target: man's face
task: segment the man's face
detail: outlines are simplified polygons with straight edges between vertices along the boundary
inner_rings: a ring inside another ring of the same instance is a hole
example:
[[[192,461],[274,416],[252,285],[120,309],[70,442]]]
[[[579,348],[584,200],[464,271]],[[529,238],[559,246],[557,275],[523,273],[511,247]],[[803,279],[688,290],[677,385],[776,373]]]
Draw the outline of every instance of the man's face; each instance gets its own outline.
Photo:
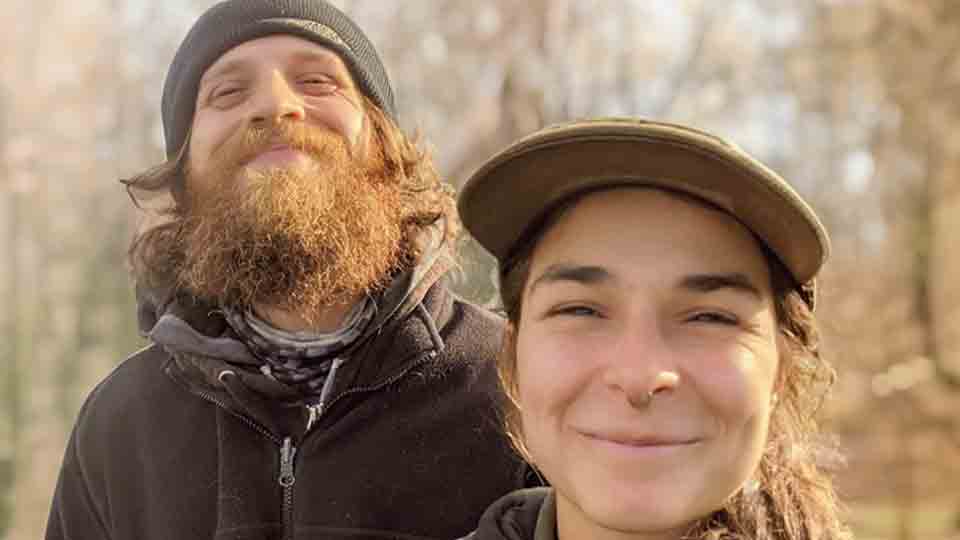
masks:
[[[364,145],[364,115],[361,95],[342,59],[330,49],[303,39],[287,35],[275,35],[245,42],[228,51],[207,69],[200,81],[188,151],[188,166],[191,171],[191,181],[201,183],[211,178],[218,153],[238,131],[259,127],[267,127],[277,122],[304,124],[331,132],[344,138],[351,153],[357,153]],[[243,163],[239,173],[272,169],[310,166],[311,156],[279,141]],[[228,186],[192,186],[199,189],[214,187],[221,189]]]
[[[352,302],[361,295],[383,288],[406,258],[402,248],[404,196],[400,179],[386,164],[380,145],[368,136],[364,102],[341,59],[326,48],[292,36],[273,36],[244,43],[224,54],[202,77],[190,142],[186,176],[186,216],[174,249],[182,251],[179,281],[193,293],[218,304],[247,308],[263,305],[297,311],[306,321],[316,320],[328,306]]]

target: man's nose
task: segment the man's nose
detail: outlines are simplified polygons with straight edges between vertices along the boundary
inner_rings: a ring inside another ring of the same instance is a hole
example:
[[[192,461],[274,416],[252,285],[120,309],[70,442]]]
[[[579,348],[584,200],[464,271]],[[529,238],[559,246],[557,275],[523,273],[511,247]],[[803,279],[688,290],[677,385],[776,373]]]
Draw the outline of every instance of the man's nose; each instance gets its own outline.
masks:
[[[292,87],[282,73],[273,72],[263,82],[257,90],[250,116],[250,123],[255,124],[268,124],[283,120],[301,121],[305,119],[306,111],[302,95]]]
[[[680,376],[675,359],[661,332],[653,325],[648,324],[643,328],[625,328],[623,335],[612,344],[604,374],[604,383],[614,392],[621,393],[630,405],[636,408],[648,407],[652,400],[659,396],[666,396],[675,391],[680,383]]]

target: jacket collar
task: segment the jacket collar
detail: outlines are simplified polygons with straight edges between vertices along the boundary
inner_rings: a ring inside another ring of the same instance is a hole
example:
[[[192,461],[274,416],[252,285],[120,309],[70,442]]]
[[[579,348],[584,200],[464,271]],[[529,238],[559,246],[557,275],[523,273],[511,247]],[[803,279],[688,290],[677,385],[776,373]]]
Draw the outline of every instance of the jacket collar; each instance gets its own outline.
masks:
[[[540,487],[514,491],[500,498],[488,507],[481,517],[476,532],[462,540],[557,540],[555,494],[552,488]]]
[[[364,342],[341,367],[332,387],[330,404],[342,396],[362,389],[371,390],[384,386],[401,376],[417,363],[437,357],[443,350],[442,330],[451,320],[453,296],[447,289],[444,279],[433,283],[419,303],[404,316],[384,325]],[[305,420],[302,408],[304,396],[288,386],[265,376],[255,364],[230,363],[220,358],[186,352],[173,352],[173,360],[166,368],[167,373],[194,393],[219,404],[236,413],[251,419],[274,435],[302,432]]]

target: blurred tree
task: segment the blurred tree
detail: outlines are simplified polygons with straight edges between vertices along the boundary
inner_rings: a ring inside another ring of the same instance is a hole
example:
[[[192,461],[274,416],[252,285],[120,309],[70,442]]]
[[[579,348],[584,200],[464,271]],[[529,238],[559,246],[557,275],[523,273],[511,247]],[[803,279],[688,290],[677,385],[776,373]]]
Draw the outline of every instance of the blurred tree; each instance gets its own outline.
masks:
[[[948,1],[890,2],[819,4],[808,13],[811,31],[806,33],[807,48],[793,58],[798,91],[806,84],[818,84],[831,135],[819,155],[836,164],[826,171],[836,188],[825,191],[824,207],[833,208],[835,255],[828,276],[830,297],[826,303],[832,343],[841,354],[842,392],[848,402],[839,406],[835,421],[853,449],[851,471],[845,477],[849,489],[873,500],[896,500],[899,507],[898,538],[920,538],[914,511],[934,504],[955,491],[960,427],[955,411],[960,401],[958,382],[958,275],[960,264],[947,232],[957,228],[960,108],[955,97],[960,68],[958,61],[960,6]]]
[[[20,433],[21,404],[17,331],[17,321],[18,289],[16,264],[10,264],[4,271],[4,289],[7,307],[0,332],[0,358],[7,358],[3,376],[4,397],[0,406],[0,432],[3,436],[0,440],[0,538],[3,538],[10,525],[12,517],[15,451]],[[7,223],[3,224],[8,234],[1,246],[8,248],[16,244],[20,219],[17,209],[17,203],[11,188],[11,172],[7,162],[7,143],[10,137],[8,94],[5,88],[0,87],[0,184]],[[8,258],[15,261],[15,257]]]
[[[957,376],[960,365],[960,257],[949,233],[960,228],[960,112],[958,108],[958,5],[950,0],[843,2],[776,0],[656,0],[413,1],[342,0],[338,2],[373,37],[392,75],[404,127],[419,129],[434,146],[441,171],[456,186],[489,155],[516,138],[549,123],[586,116],[631,114],[691,123],[728,136],[787,176],[809,197],[832,231],[835,250],[826,275],[821,317],[826,328],[827,352],[841,368],[840,385],[828,411],[851,456],[851,467],[839,471],[845,490],[857,500],[887,502],[901,496],[901,538],[920,534],[907,515],[935,494],[950,495],[960,471]],[[88,390],[141,342],[135,333],[133,300],[123,261],[135,218],[117,180],[163,159],[159,114],[160,88],[173,50],[197,14],[215,0],[168,0],[164,2],[8,0],[0,4],[0,18],[20,21],[0,37],[0,89],[0,206],[0,248],[10,256],[0,270],[6,309],[0,312],[0,356],[6,360],[0,414],[0,538],[4,538],[4,515],[13,511],[6,538],[39,538],[67,430]],[[481,302],[494,298],[493,261],[474,244],[467,243],[459,291]]]

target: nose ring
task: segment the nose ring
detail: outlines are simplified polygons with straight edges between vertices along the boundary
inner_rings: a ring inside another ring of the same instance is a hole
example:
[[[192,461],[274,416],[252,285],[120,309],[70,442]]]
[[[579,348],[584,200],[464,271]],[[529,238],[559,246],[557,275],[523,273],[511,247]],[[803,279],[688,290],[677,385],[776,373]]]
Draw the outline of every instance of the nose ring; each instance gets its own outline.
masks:
[[[639,396],[640,400],[635,398],[630,400],[631,404],[635,407],[639,408],[643,408],[647,407],[651,404],[656,391],[651,390]]]
[[[656,392],[655,390],[651,390],[646,393],[644,405],[649,406],[652,402],[652,401],[655,396]]]

